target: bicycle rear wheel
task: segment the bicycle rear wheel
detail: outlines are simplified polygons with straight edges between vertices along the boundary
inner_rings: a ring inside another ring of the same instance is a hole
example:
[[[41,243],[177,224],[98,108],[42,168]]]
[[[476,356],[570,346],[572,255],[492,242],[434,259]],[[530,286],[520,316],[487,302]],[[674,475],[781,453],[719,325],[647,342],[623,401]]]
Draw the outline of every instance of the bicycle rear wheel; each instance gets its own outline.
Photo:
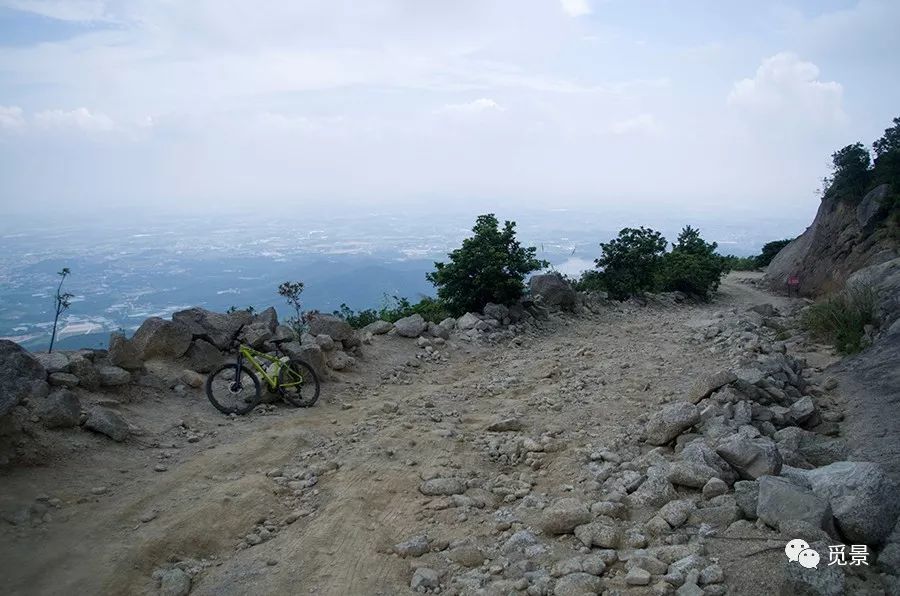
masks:
[[[246,367],[240,367],[236,364],[232,363],[223,365],[208,376],[206,387],[207,396],[212,404],[220,411],[226,414],[234,413],[242,415],[251,411],[261,400],[260,382],[254,373]]]
[[[320,386],[318,377],[310,365],[300,359],[294,359],[284,364],[279,371],[278,378],[278,390],[284,400],[297,407],[311,407],[319,398]]]

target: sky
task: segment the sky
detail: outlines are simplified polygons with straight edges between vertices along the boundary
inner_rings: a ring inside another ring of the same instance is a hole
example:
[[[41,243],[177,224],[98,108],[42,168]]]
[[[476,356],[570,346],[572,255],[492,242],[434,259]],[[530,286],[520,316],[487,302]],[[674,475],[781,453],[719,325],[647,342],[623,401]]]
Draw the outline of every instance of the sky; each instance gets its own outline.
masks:
[[[268,0],[0,0],[0,201],[5,211],[38,217],[45,213],[169,212],[244,209],[301,212],[364,208],[433,210],[456,205],[494,211],[505,206],[602,209],[612,206],[734,218],[772,216],[807,226],[818,204],[818,190],[832,151],[858,140],[871,144],[900,112],[900,2],[889,0],[779,2],[703,0]]]

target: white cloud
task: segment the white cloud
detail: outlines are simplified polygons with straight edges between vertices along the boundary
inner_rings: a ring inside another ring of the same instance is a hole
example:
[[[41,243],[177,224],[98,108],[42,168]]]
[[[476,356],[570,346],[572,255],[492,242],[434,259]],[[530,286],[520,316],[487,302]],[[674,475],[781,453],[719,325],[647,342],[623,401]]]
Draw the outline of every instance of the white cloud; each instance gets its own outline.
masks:
[[[816,65],[802,60],[792,52],[781,52],[764,60],[753,77],[735,82],[727,100],[729,104],[753,114],[769,117],[786,117],[820,125],[835,124],[844,121],[842,84],[832,81],[824,82],[819,79],[820,71]]]
[[[0,0],[0,6],[6,6],[15,10],[34,13],[42,16],[58,20],[77,22],[93,22],[107,20],[105,2],[101,0]]]
[[[638,134],[645,135],[656,134],[659,130],[659,126],[653,114],[647,113],[643,113],[633,117],[613,122],[609,129],[613,134],[621,135]]]
[[[59,109],[42,111],[34,115],[35,125],[39,128],[47,130],[77,130],[92,133],[113,131],[116,127],[112,119],[103,113],[90,111],[86,108],[82,107],[69,111]]]
[[[492,99],[486,98],[480,98],[470,102],[455,104],[448,104],[437,110],[440,113],[474,114],[489,111],[504,111],[504,108]]]
[[[591,8],[587,1],[588,0],[560,0],[560,3],[564,12],[568,15],[574,17],[583,16],[591,13]]]
[[[9,130],[16,131],[24,129],[26,125],[22,109],[17,106],[0,106],[0,130]]]

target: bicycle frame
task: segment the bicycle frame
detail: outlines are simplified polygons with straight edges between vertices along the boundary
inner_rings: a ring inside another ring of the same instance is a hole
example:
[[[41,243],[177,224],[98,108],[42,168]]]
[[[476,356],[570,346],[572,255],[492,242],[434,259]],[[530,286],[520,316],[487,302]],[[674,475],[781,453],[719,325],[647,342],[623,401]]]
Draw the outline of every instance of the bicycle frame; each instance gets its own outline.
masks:
[[[237,362],[239,372],[242,365],[245,360],[249,362],[255,370],[273,390],[277,388],[278,384],[278,374],[283,363],[280,358],[263,353],[253,349],[250,346],[240,345]],[[276,364],[276,368],[271,377],[260,364],[257,359],[261,359]]]

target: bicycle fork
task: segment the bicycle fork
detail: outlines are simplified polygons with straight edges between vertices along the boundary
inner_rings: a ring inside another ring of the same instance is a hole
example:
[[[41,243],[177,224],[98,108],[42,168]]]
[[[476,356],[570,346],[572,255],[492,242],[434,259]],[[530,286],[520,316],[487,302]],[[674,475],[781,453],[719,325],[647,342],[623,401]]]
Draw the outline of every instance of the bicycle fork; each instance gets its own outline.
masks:
[[[235,378],[233,384],[238,391],[242,388],[241,380],[242,378],[243,364],[243,354],[240,350],[238,353],[236,363],[236,369]]]

